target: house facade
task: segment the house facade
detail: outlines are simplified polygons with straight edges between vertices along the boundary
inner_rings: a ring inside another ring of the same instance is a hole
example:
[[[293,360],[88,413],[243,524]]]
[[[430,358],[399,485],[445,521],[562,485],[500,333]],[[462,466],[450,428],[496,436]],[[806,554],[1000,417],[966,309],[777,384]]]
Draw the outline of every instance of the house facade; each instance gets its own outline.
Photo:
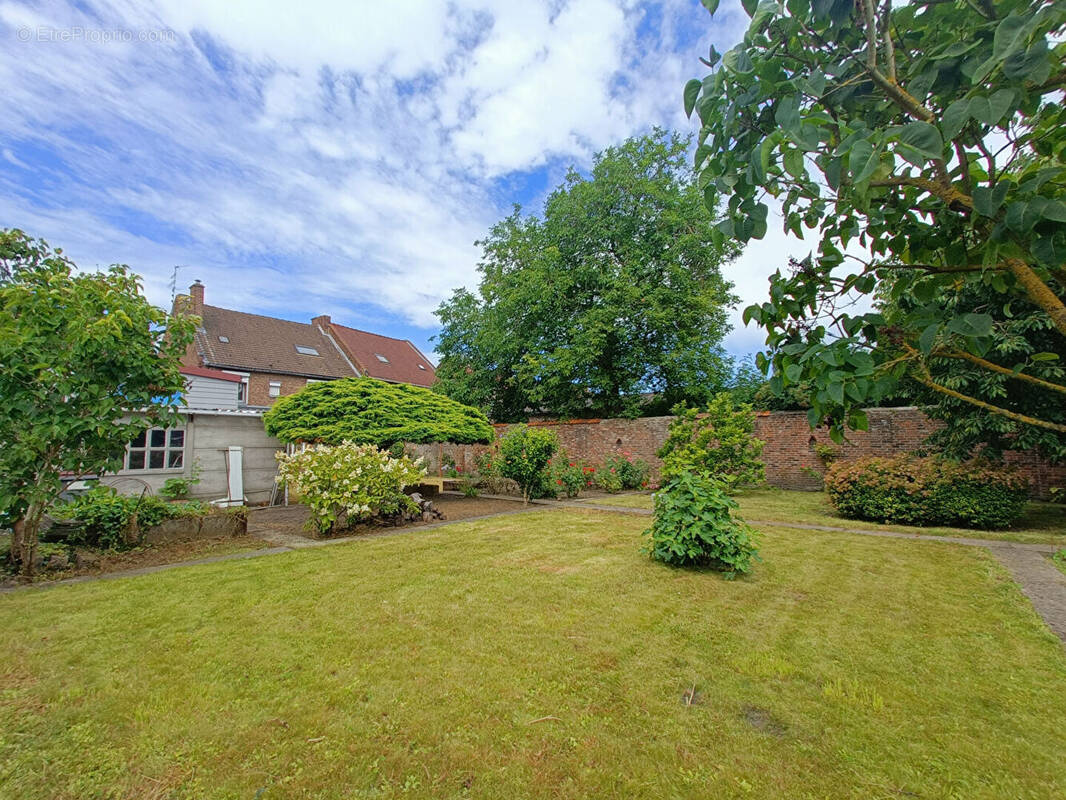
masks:
[[[193,314],[202,319],[194,340],[187,350],[183,362],[185,367],[215,370],[238,377],[238,407],[269,407],[279,397],[294,393],[310,383],[348,377],[364,376],[428,387],[436,380],[432,363],[409,341],[366,332],[333,323],[329,316],[319,316],[305,323],[236,311],[206,304],[204,284],[197,280],[190,287],[188,295],[179,295],[175,300],[174,312]]]

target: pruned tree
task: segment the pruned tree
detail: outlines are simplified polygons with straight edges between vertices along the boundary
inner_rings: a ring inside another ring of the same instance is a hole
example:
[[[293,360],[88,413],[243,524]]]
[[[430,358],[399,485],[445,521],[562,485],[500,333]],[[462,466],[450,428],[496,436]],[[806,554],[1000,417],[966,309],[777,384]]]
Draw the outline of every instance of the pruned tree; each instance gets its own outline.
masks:
[[[349,442],[387,448],[397,442],[416,443],[448,442],[469,444],[491,442],[494,438],[493,428],[481,411],[424,388],[405,384],[395,384],[364,377],[310,384],[300,391],[279,399],[263,417],[267,433],[286,442],[300,442],[336,445]]]
[[[685,86],[685,106],[702,120],[695,159],[710,208],[727,196],[727,217],[718,225],[717,236],[746,242],[766,233],[769,200],[781,203],[786,231],[817,236],[817,250],[789,271],[772,276],[769,299],[744,313],[767,329],[768,353],[759,356],[777,394],[803,382],[810,385],[810,424],[829,423],[835,439],[866,424],[862,409],[912,380],[933,403],[958,404],[1011,423],[1016,433],[1031,426],[1050,434],[1061,456],[1066,424],[1060,412],[1066,399],[1059,347],[1005,348],[1011,308],[1024,306],[1059,343],[1066,334],[1066,107],[1062,100],[1066,79],[1066,5],[1048,0],[926,0],[899,6],[887,0],[818,0],[812,3],[743,0],[752,21],[742,42],[723,56],[712,50],[706,62],[712,73]],[[947,380],[945,365],[956,363],[1045,398],[1044,403],[1018,405],[1014,391],[980,391],[975,383]],[[881,287],[881,300],[894,306],[891,322],[875,304],[854,302]],[[718,2],[705,0],[713,14]]]

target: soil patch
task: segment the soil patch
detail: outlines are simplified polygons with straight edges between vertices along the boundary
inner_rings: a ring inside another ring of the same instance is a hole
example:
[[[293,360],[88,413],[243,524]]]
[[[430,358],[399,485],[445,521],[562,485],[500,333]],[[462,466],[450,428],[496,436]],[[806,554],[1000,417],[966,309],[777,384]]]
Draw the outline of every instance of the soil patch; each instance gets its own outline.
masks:
[[[306,526],[309,516],[309,510],[303,505],[292,505],[254,509],[249,512],[248,529],[249,535],[260,536],[272,541],[279,535],[288,536],[310,537]],[[469,498],[457,493],[444,492],[429,498],[444,516],[444,521],[451,522],[503,512],[522,509],[521,499],[509,500],[475,497]],[[392,524],[375,521],[360,524],[339,533],[335,538],[379,532],[393,529],[419,527],[435,523],[439,524],[438,519],[431,522],[416,521],[397,526]]]

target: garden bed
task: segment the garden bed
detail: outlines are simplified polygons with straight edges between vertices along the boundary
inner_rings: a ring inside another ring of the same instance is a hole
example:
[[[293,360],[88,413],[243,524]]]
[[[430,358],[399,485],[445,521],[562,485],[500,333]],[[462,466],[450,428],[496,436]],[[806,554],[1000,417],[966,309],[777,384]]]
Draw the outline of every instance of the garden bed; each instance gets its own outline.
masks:
[[[314,538],[321,538],[308,528],[309,511],[303,504],[252,509],[249,514],[248,529],[251,534],[267,530],[278,533]],[[432,497],[432,501],[448,522],[521,509],[522,503],[520,496],[510,500],[496,498],[466,497],[458,494],[445,492]],[[437,521],[424,522],[420,520],[407,522],[399,526],[380,520],[372,520],[344,530],[332,538],[363,535],[401,527],[420,527]]]

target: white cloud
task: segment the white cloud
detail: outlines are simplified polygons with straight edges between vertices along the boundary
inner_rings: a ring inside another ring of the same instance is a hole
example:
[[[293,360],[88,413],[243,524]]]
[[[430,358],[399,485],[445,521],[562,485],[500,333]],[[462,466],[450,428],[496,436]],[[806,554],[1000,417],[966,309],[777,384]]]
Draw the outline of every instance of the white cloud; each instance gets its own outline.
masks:
[[[143,273],[152,299],[166,304],[173,264],[191,264],[180,280],[203,278],[215,303],[285,315],[327,308],[340,320],[344,309],[370,302],[427,329],[433,325],[432,311],[453,287],[473,282],[478,253],[472,242],[510,208],[510,178],[544,168],[553,184],[564,162],[587,163],[592,152],[655,124],[684,128],[679,91],[712,37],[721,50],[739,34],[731,16],[715,28],[694,2],[666,0],[660,8],[629,0],[552,0],[541,3],[506,0],[393,0],[387,3],[174,0],[67,3],[49,0],[29,6],[0,2],[0,81],[5,87],[5,114],[0,116],[0,223],[40,232],[85,265],[125,260]],[[19,42],[13,34],[24,27],[175,31],[172,42]],[[756,255],[756,245],[729,271],[747,301],[766,284],[754,278],[788,259]],[[32,163],[38,177],[29,185],[18,164]],[[690,28],[705,26],[695,46]]]

